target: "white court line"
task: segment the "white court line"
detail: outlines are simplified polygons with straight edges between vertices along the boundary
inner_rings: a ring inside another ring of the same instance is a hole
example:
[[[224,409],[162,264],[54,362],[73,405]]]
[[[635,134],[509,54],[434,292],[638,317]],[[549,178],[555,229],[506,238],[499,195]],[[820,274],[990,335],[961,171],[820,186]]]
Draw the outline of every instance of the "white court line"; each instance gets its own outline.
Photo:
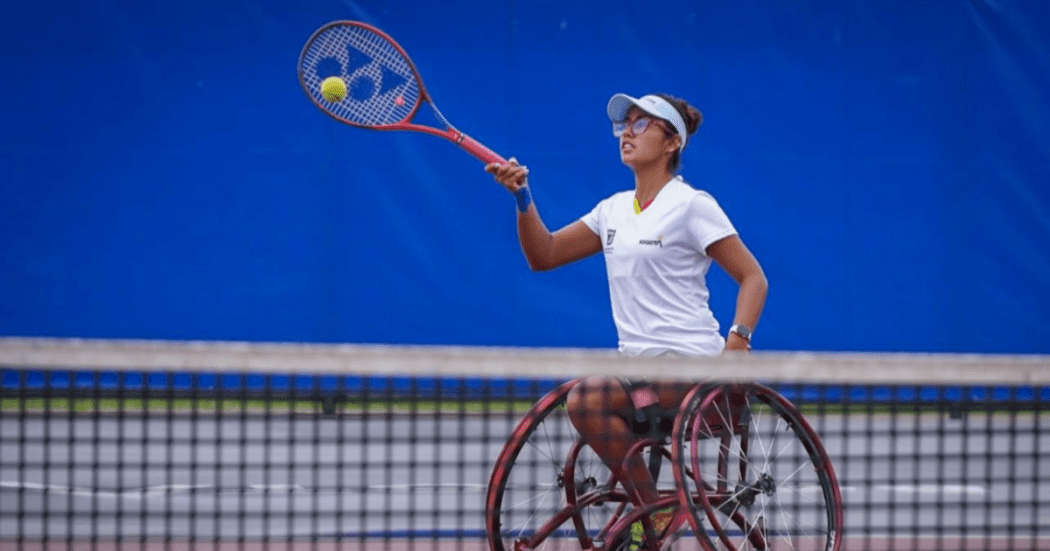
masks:
[[[988,490],[986,486],[972,485],[950,485],[922,484],[918,485],[908,484],[901,484],[897,485],[846,486],[840,486],[841,493],[868,492],[875,491],[888,493],[901,494],[936,495],[960,495],[964,494],[974,496],[987,494]]]
[[[364,488],[368,490],[386,490],[409,491],[420,490],[451,491],[470,490],[483,492],[487,491],[487,485],[481,484],[435,483],[433,484],[410,484],[376,485],[369,485]]]
[[[194,485],[184,484],[162,485],[118,491],[103,490],[81,487],[18,481],[0,481],[0,489],[21,490],[89,497],[127,498],[132,497],[188,493],[198,490],[216,489],[215,485],[201,484]],[[909,495],[957,495],[982,496],[988,494],[988,487],[975,485],[898,484],[897,485],[841,486],[839,491],[843,494],[851,494],[864,492],[876,492]],[[487,490],[487,485],[475,484],[435,483],[437,484],[402,484],[368,485],[363,488],[367,491],[389,491],[407,492],[423,490],[429,491],[452,492],[466,490],[483,492]],[[254,484],[247,486],[247,490],[258,492],[283,493],[310,492],[309,488],[296,484],[274,484],[268,485]],[[796,492],[820,492],[820,485],[793,487]]]
[[[119,498],[130,498],[181,493],[187,493],[200,489],[214,488],[216,486],[203,484],[193,485],[183,484],[152,486],[151,487],[130,489],[119,491],[104,490],[82,487],[19,481],[0,481],[0,489],[31,491],[86,497]]]
[[[118,498],[132,498],[185,493],[201,490],[218,489],[216,485],[202,484],[193,485],[185,484],[161,485],[142,488],[127,489],[120,491],[104,490],[81,487],[18,481],[0,481],[0,490],[28,491],[85,497]],[[487,486],[482,484],[415,484],[369,485],[364,487],[364,491],[385,491],[389,490],[403,492],[420,491],[456,492],[464,490],[483,492],[487,490]],[[273,484],[269,485],[253,484],[246,487],[247,492],[285,493],[310,492],[310,488],[296,484]],[[237,488],[225,488],[225,492],[237,491]],[[324,489],[331,493],[339,492],[339,489]],[[353,491],[344,489],[342,493],[350,493]]]

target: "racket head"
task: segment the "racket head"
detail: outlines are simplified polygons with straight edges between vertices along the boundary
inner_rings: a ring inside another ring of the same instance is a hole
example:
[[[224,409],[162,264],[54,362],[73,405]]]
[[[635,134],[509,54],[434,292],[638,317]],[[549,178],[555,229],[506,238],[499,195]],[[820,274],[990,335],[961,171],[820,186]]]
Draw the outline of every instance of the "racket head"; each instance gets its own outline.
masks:
[[[354,21],[333,21],[323,26],[313,33],[304,46],[298,59],[298,73],[300,84],[310,101],[328,115],[346,124],[375,129],[382,129],[405,124],[414,116],[424,101],[429,100],[418,71],[402,47],[387,34],[365,23]],[[321,93],[321,81],[330,76],[341,77],[347,86],[347,95],[339,102],[328,102]]]

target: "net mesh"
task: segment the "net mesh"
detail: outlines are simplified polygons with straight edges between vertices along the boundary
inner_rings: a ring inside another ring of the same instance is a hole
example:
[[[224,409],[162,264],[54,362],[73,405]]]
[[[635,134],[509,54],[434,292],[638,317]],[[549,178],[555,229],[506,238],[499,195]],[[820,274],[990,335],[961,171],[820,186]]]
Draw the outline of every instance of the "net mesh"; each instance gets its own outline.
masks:
[[[354,124],[369,126],[383,126],[407,120],[420,100],[420,87],[408,59],[387,39],[368,28],[349,23],[336,23],[328,26],[319,31],[305,47],[299,59],[299,73],[304,88],[318,106],[335,117]],[[347,86],[347,96],[343,100],[334,102],[326,100],[321,92],[321,82],[328,77],[340,77]]]
[[[1050,441],[1047,437],[1050,361],[1043,357],[795,354],[755,354],[750,357],[639,360],[597,351],[14,339],[0,339],[3,395],[0,410],[0,549],[253,549],[614,549],[649,529],[652,547],[689,549],[1050,549]],[[594,377],[651,378],[659,389],[681,389],[681,407],[614,416],[594,404],[622,409],[624,390],[595,383]],[[641,476],[623,482],[608,465],[610,439],[626,425],[641,447],[629,454],[653,480],[656,500],[638,499]],[[652,518],[667,520],[666,533],[656,534]]]

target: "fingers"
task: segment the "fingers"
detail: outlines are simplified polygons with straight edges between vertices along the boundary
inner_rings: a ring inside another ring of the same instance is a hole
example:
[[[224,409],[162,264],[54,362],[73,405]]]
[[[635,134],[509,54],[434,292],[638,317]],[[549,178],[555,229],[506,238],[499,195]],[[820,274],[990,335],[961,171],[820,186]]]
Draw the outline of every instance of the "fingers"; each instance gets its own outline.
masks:
[[[495,162],[487,164],[484,169],[488,173],[495,175],[500,168],[509,165],[517,165],[518,163],[515,157],[511,157],[506,164]]]
[[[485,171],[493,175],[494,179],[500,184],[512,192],[527,184],[528,167],[520,165],[516,159],[511,157],[506,164],[492,163],[486,165]]]

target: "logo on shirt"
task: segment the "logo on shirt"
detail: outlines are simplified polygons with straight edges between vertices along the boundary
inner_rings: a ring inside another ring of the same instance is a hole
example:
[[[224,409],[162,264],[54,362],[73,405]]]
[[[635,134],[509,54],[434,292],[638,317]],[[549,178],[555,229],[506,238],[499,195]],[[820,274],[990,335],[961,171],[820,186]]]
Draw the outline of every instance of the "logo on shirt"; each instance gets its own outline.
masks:
[[[607,232],[606,246],[611,246],[613,242],[616,233],[616,229],[608,229]]]
[[[643,239],[639,240],[639,245],[645,245],[658,246],[662,249],[662,240],[663,236],[661,234],[656,240],[648,239]]]

